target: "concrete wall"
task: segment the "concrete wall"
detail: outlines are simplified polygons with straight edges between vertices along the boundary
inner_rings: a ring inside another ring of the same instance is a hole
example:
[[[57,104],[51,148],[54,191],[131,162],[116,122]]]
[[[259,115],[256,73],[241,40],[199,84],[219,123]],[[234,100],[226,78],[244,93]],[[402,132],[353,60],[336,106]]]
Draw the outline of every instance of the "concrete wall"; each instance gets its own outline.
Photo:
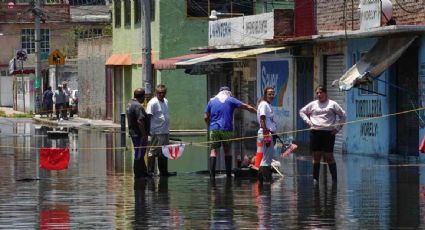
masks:
[[[0,106],[4,106],[11,107],[13,106],[13,77],[11,76],[1,76],[0,79]]]
[[[347,104],[347,121],[358,121],[353,123],[348,124],[345,128],[350,131],[346,133],[347,149],[349,153],[364,155],[371,155],[388,156],[393,145],[390,141],[391,130],[390,129],[391,117],[370,120],[371,117],[380,115],[390,114],[390,96],[368,95],[361,95],[359,89],[355,88],[346,92],[347,98],[346,102]],[[371,49],[378,39],[375,38],[371,38],[367,39],[360,39],[350,40],[347,44],[347,51],[346,60],[347,66],[351,66],[355,64],[361,56],[364,53]],[[389,85],[378,81],[379,92],[390,92]],[[389,80],[389,72],[387,69],[378,79],[388,82]],[[371,104],[380,105],[378,109],[371,111],[367,105]],[[377,127],[371,132],[364,132],[364,126]]]
[[[79,82],[78,87],[80,95],[79,104],[79,116],[96,119],[103,119],[105,116],[106,105],[105,100],[105,62],[110,55],[112,50],[112,41],[111,37],[102,37],[100,38],[79,40],[78,47],[78,70]]]

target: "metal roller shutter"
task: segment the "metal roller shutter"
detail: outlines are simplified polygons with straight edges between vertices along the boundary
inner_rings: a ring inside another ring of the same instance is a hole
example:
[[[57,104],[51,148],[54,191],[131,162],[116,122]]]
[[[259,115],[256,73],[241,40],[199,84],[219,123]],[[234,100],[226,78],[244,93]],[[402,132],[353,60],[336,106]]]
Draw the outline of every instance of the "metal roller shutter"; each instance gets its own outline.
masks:
[[[333,55],[325,57],[325,76],[324,78],[329,98],[335,101],[346,111],[345,93],[341,91],[336,87],[332,87],[332,82],[335,80],[340,78],[345,72],[344,57],[343,55]],[[344,129],[337,134],[334,148],[334,152],[338,153],[342,153],[344,151],[345,142],[345,138]]]

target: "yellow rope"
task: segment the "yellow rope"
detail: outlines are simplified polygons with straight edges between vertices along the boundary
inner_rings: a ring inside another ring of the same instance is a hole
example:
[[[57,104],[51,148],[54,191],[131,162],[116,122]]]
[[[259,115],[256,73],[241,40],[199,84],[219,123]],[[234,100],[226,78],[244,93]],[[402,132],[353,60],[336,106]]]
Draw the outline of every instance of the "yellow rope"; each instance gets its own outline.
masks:
[[[412,112],[416,112],[418,111],[425,110],[425,107],[421,107],[415,109],[398,112],[379,116],[350,121],[333,125],[328,127],[334,127],[342,125],[346,125],[351,124],[374,120],[405,114]],[[218,142],[223,142],[221,141],[215,141],[193,142],[183,142],[182,140],[181,144],[190,145],[188,146],[206,147],[210,144]],[[94,147],[88,148],[80,147],[77,149],[82,150],[124,150],[129,149],[126,147],[97,147],[99,148]],[[311,130],[311,128],[305,128],[307,129],[302,129],[287,131],[274,134],[277,135],[292,134],[294,133],[303,132]],[[0,145],[0,148],[19,149],[41,149],[37,147],[27,147],[23,146],[19,147],[13,146],[4,146]],[[250,136],[246,137],[241,137],[229,139],[225,141],[238,141],[257,138],[257,136]],[[146,146],[138,147],[139,148],[160,148],[163,146],[157,146],[150,145]],[[28,135],[24,137],[29,137]]]

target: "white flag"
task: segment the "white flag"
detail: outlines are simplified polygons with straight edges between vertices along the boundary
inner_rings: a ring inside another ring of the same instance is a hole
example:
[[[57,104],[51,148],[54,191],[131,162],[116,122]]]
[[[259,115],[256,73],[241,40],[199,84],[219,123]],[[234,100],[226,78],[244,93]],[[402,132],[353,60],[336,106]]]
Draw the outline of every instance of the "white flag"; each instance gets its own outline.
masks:
[[[172,145],[162,146],[162,152],[164,156],[170,159],[171,159],[175,160],[181,156],[184,150],[185,146],[185,144],[174,144]]]

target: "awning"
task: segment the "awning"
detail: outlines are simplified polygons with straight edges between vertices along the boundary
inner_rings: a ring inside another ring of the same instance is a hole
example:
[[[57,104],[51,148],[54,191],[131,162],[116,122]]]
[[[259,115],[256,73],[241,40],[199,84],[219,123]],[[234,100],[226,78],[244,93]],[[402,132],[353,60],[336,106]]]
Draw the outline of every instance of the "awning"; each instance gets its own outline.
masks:
[[[141,56],[137,58],[133,64],[140,65],[144,64],[143,63],[142,57]],[[151,63],[153,64],[155,61],[155,54],[153,51],[151,54]]]
[[[407,36],[399,36],[385,37],[380,39],[371,50],[367,53],[339,79],[334,81],[332,85],[337,86],[342,90],[349,90],[353,87],[373,81],[377,77],[394,63],[397,61],[404,52],[417,37],[416,35],[411,35]]]
[[[154,68],[157,70],[167,70],[176,69],[176,62],[185,61],[190,59],[202,57],[208,55],[208,53],[199,53],[195,54],[191,54],[180,56],[164,59],[159,60],[154,63]]]
[[[131,65],[131,55],[129,54],[112,54],[107,60],[105,64],[106,65]]]
[[[184,61],[180,61],[174,64],[179,68],[185,68],[193,65],[202,63],[218,59],[242,59],[247,57],[270,52],[286,49],[286,47],[271,47],[267,48],[258,48],[240,51],[223,52],[217,53],[213,53],[200,57],[191,59]]]

